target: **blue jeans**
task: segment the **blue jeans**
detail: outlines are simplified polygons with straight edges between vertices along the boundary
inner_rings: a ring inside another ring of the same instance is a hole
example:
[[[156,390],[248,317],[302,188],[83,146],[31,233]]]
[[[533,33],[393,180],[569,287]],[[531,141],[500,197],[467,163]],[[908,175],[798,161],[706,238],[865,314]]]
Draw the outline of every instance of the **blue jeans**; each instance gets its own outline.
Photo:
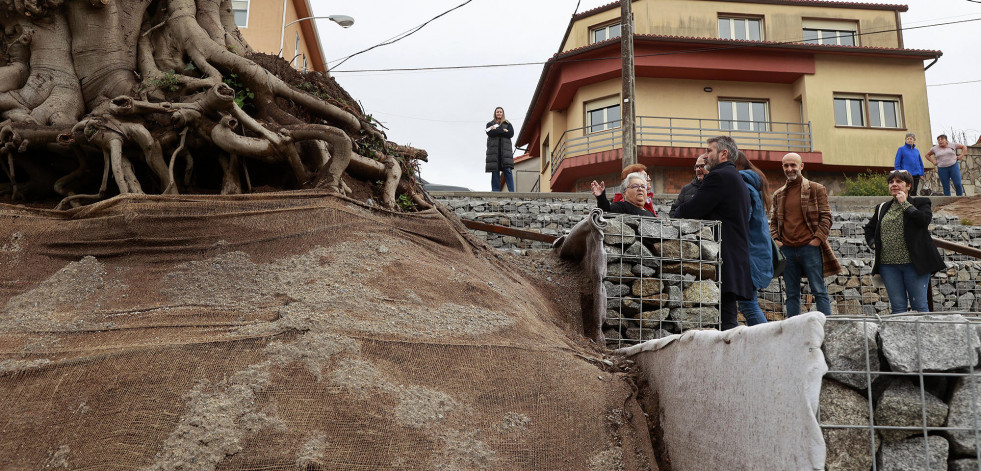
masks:
[[[950,180],[953,181],[955,190],[957,196],[963,196],[963,190],[961,180],[961,174],[959,166],[959,162],[955,162],[955,164],[949,167],[937,167],[938,175],[943,188],[944,196],[951,196],[950,185]]]
[[[754,296],[751,300],[737,300],[738,309],[745,317],[747,325],[751,326],[764,323],[767,323],[766,318],[759,305],[757,297]]]
[[[507,168],[507,166],[504,170],[504,175],[507,187],[509,192],[514,192],[514,180],[512,170],[512,168]],[[497,171],[492,172],[492,191],[496,192],[500,192],[502,189],[500,182],[500,178],[501,172]]]
[[[918,312],[928,312],[927,289],[928,291],[930,273],[921,275],[916,272],[915,267],[910,263],[905,264],[882,264],[879,269],[882,280],[888,295],[892,314],[907,312],[907,306]]]
[[[786,292],[786,316],[789,318],[800,314],[801,305],[800,301],[801,293],[800,283],[803,275],[808,279],[811,294],[814,296],[817,310],[823,313],[827,316],[831,314],[830,300],[824,280],[821,247],[808,245],[798,247],[780,246],[786,258],[786,266],[783,273]]]

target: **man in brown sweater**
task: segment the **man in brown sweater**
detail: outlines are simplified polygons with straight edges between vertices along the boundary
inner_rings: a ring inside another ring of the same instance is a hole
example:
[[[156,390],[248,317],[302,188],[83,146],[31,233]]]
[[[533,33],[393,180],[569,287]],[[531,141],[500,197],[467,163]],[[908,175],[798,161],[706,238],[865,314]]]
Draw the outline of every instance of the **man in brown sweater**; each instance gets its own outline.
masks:
[[[815,299],[817,310],[831,316],[830,300],[823,277],[837,274],[841,268],[827,240],[833,220],[826,189],[823,185],[808,180],[801,175],[803,164],[800,155],[790,152],[782,158],[782,166],[788,182],[774,193],[770,224],[771,236],[786,258],[787,262],[783,274],[786,290],[786,316],[791,317],[800,314],[800,286],[802,275],[807,277],[811,293]]]

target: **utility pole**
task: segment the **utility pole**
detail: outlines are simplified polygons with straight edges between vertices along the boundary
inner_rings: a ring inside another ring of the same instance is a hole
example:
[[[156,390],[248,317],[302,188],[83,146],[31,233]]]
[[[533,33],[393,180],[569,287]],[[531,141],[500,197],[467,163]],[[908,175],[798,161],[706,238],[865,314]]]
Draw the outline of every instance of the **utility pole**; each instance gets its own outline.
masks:
[[[621,124],[622,128],[622,164],[624,168],[627,166],[638,162],[637,153],[635,124],[636,120],[635,98],[635,81],[633,23],[631,7],[632,0],[621,0],[621,24],[622,84]]]

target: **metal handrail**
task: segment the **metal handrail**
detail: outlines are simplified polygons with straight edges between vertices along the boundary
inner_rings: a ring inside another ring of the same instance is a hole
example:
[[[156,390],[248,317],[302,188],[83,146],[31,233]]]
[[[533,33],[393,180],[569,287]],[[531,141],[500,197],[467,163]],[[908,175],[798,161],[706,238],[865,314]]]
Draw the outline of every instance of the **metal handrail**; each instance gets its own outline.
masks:
[[[731,136],[739,142],[740,148],[763,150],[790,150],[808,152],[813,150],[811,122],[750,121],[695,118],[648,116],[639,116],[637,122],[637,145],[688,146],[703,146],[708,138],[723,135]],[[615,127],[590,133],[591,129],[609,124],[605,123],[566,130],[561,134],[549,159],[554,174],[565,158],[606,150],[615,150],[621,148],[621,127]]]

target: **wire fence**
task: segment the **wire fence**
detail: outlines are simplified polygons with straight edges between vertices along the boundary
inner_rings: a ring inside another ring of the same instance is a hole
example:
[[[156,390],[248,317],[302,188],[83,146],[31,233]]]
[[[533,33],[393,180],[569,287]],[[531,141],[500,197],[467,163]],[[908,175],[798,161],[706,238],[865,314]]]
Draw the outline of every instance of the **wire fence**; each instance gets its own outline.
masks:
[[[619,348],[692,329],[720,328],[720,274],[722,263],[720,252],[720,222],[711,221],[608,215],[610,224],[606,230],[604,241],[607,252],[608,267],[604,282],[607,294],[607,311],[604,330],[608,348]]]
[[[979,422],[981,403],[981,374],[978,370],[979,329],[981,325],[978,313],[951,312],[940,314],[918,313],[881,316],[833,316],[826,318],[824,351],[829,370],[824,379],[818,415],[827,448],[827,469],[959,469],[977,469],[981,456],[981,429]]]

